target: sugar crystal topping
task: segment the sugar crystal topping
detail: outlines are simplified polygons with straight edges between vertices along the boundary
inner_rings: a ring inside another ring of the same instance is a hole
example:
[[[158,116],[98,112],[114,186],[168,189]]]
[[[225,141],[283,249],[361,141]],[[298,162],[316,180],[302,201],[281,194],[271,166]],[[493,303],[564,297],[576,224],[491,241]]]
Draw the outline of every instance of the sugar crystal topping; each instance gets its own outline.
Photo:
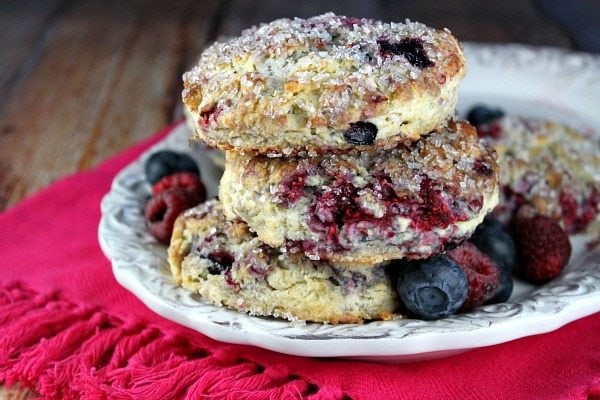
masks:
[[[292,80],[299,82],[327,82],[331,84],[357,85],[359,90],[373,90],[377,87],[393,86],[419,77],[423,71],[423,66],[433,66],[442,60],[449,51],[459,52],[458,44],[447,30],[436,30],[418,22],[388,23],[367,19],[350,18],[328,13],[306,19],[280,19],[245,30],[236,38],[216,43],[204,51],[196,67],[184,76],[189,85],[200,84],[208,91],[217,90],[222,79],[231,79],[232,74],[246,73],[249,79],[242,79],[241,85],[254,85],[254,91],[257,96],[264,90],[281,87],[284,82]],[[415,64],[403,55],[382,51],[380,42],[397,43],[408,39],[419,42],[430,63]],[[344,102],[343,93],[338,101]],[[312,68],[318,64],[321,68]]]
[[[511,213],[524,201],[533,204],[542,214],[562,219],[568,232],[576,232],[582,230],[592,217],[600,212],[600,146],[597,141],[559,123],[532,118],[524,118],[507,115],[480,128],[486,141],[498,150],[499,162],[501,166],[500,183],[505,187],[503,203],[502,218],[509,218]],[[497,138],[484,134],[491,129],[495,130]],[[571,220],[564,214],[573,214]]]
[[[309,171],[327,176],[345,175],[354,177],[353,185],[358,188],[365,186],[367,181],[372,182],[381,174],[389,176],[396,191],[415,193],[422,189],[424,177],[434,180],[448,190],[459,190],[463,198],[477,198],[484,194],[489,197],[497,187],[497,166],[495,153],[476,136],[473,128],[463,123],[450,122],[452,126],[425,136],[408,147],[403,146],[383,152],[363,152],[357,156],[337,155],[319,158],[297,159],[297,170]],[[489,170],[489,174],[483,174],[478,170],[477,165]],[[318,181],[321,187],[324,182]]]

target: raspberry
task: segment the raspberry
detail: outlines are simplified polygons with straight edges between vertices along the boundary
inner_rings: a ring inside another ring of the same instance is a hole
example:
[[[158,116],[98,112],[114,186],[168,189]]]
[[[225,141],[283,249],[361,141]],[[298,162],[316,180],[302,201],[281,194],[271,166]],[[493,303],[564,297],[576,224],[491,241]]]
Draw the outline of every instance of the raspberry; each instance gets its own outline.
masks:
[[[148,223],[150,231],[156,239],[165,244],[169,243],[176,218],[185,210],[198,204],[195,197],[187,191],[181,188],[171,188],[161,192],[150,199],[145,207],[144,214],[145,218]]]
[[[500,284],[500,268],[490,257],[483,253],[473,244],[468,241],[459,246],[446,254],[456,261],[466,274],[469,286],[468,291],[468,296],[460,310],[461,312],[469,311],[483,304],[494,296]]]
[[[183,189],[194,198],[197,203],[205,202],[206,193],[205,188],[197,174],[190,172],[179,172],[164,177],[158,182],[152,186],[152,191],[153,195],[157,195],[162,192],[174,188],[179,188]]]
[[[212,122],[216,122],[217,118],[221,111],[221,107],[213,106],[211,107],[201,111],[200,114],[200,118],[199,122],[200,124],[203,128],[207,128]]]
[[[513,224],[514,230],[514,235],[517,251],[518,268],[520,273],[531,282],[539,284],[544,283],[558,276],[569,260],[572,250],[568,235],[554,219],[545,216],[537,215],[531,216],[519,211]]]
[[[439,182],[432,180],[428,175],[423,175],[419,194],[423,203],[419,205],[413,218],[417,227],[423,230],[431,230],[437,227],[444,229],[453,222],[458,219],[456,214],[456,210],[452,209],[451,204],[447,203],[442,195],[442,191],[439,187]]]
[[[288,208],[297,202],[301,197],[305,196],[304,192],[307,175],[305,171],[301,170],[297,170],[280,183],[279,188],[278,200],[282,201]]]
[[[584,231],[587,227],[596,217],[600,209],[600,193],[594,189],[587,198],[582,199],[582,201],[578,202],[573,195],[564,191],[560,193],[559,202],[562,213],[562,221],[567,232],[572,233],[576,233]]]
[[[362,20],[358,18],[354,17],[346,17],[341,19],[342,24],[346,26],[351,27],[354,25],[362,25]]]
[[[483,175],[489,177],[493,175],[493,169],[487,164],[480,159],[478,159],[474,161],[473,166],[474,169],[478,174]]]

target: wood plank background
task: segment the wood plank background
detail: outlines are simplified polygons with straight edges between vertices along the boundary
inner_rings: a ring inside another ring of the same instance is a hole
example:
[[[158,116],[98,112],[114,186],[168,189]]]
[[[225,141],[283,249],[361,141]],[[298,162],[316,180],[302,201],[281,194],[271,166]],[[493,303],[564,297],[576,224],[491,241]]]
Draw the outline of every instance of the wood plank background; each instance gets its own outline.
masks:
[[[398,21],[409,18],[437,27],[449,27],[461,41],[512,42],[579,49],[573,38],[573,26],[563,25],[544,11],[556,9],[562,3],[576,8],[580,2],[547,0],[544,9],[532,0],[504,1],[457,0],[441,1],[406,0],[398,1],[268,0],[264,1],[242,0],[163,1],[159,0],[108,1],[74,0],[20,1],[0,1],[0,167],[0,211],[61,177],[93,166],[181,117],[180,95],[182,73],[191,66],[203,47],[222,36],[235,35],[251,25],[281,17],[305,17],[328,11],[348,15]],[[12,390],[0,394],[0,398],[27,398],[27,391]],[[598,7],[582,2],[600,14]]]
[[[508,8],[505,1],[453,0],[444,2],[432,1],[292,1],[270,0],[258,2],[250,0],[210,1],[85,1],[54,0],[50,1],[5,1],[0,3],[0,90],[0,210],[10,206],[36,190],[67,174],[91,167],[180,117],[181,74],[191,65],[204,46],[221,36],[234,35],[251,25],[281,17],[308,16],[331,10],[342,14],[363,16],[387,20],[403,20],[408,17],[438,27],[448,27],[462,40],[492,42],[516,42],[574,48],[574,44],[565,30],[545,14],[531,1],[513,1]]]

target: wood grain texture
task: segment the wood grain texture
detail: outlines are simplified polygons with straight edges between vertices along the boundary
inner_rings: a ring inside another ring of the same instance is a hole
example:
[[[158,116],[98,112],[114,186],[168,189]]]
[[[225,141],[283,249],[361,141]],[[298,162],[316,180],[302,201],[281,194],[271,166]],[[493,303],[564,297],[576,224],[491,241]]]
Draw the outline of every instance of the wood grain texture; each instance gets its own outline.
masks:
[[[330,11],[344,15],[351,15],[379,19],[384,17],[381,1],[355,1],[313,0],[300,1],[284,0],[264,0],[259,2],[250,0],[231,0],[224,12],[224,22],[217,32],[217,36],[227,36],[238,35],[242,30],[261,23],[271,21],[278,18],[308,17]]]
[[[411,0],[385,2],[384,8],[386,17],[393,20],[401,20],[408,18],[439,28],[445,27],[450,29],[457,38],[462,41],[493,42],[507,42],[522,43],[540,46],[551,46],[573,48],[573,44],[566,31],[558,24],[547,17],[538,9],[533,1],[520,0],[508,2],[500,0],[448,0],[443,2]]]
[[[0,211],[62,176],[90,167],[181,116],[181,75],[193,62],[207,41],[219,36],[235,35],[249,26],[281,17],[305,17],[331,10],[337,13],[400,21],[409,18],[440,27],[449,27],[460,39],[499,42],[505,41],[568,47],[574,46],[567,34],[529,1],[515,1],[507,8],[505,1],[451,0],[444,2],[409,0],[400,2],[384,1],[354,1],[316,0],[298,1],[265,0],[189,1],[168,2],[157,0],[124,2],[113,0],[104,2],[55,0],[47,2],[0,2],[0,31],[5,39],[0,46],[0,59],[5,66],[0,74],[0,84],[4,94],[0,101],[0,148],[4,150],[0,159]]]
[[[0,88],[3,94],[0,98],[0,211],[60,177],[95,165],[181,116],[181,74],[192,65],[205,45],[219,36],[237,35],[241,30],[256,24],[282,17],[305,17],[329,11],[347,15],[375,18],[389,21],[418,20],[436,27],[449,27],[460,40],[491,42],[515,42],[573,48],[573,43],[564,29],[535,6],[534,0],[505,1],[451,0],[442,2],[417,0],[390,1],[284,0],[186,0],[171,2],[159,0],[108,1],[74,0],[22,1],[0,1]],[[0,399],[24,399],[34,397],[26,390],[0,388]]]
[[[422,22],[437,28],[449,28],[460,40],[486,42],[512,42],[572,48],[573,44],[566,31],[557,23],[550,19],[538,9],[534,1],[522,0],[512,1],[509,6],[505,0],[490,0],[486,1],[470,0],[425,1],[421,0],[386,1],[327,1],[311,0],[300,2],[289,0],[269,0],[258,2],[250,0],[232,0],[227,10],[225,19],[227,23],[222,25],[218,33],[225,36],[238,34],[243,29],[262,22],[284,17],[305,17],[329,11],[333,11],[339,14],[380,19],[384,21],[403,21],[407,19]]]
[[[39,49],[43,46],[45,33],[48,26],[52,25],[56,16],[60,14],[64,2],[56,0],[43,2],[24,1],[20,2],[0,2],[0,53],[0,92],[4,94],[0,98],[0,113],[11,97],[12,90],[28,73],[29,68],[34,65],[40,53]]]
[[[11,98],[0,116],[0,148],[12,150],[3,152],[0,161],[0,209],[13,204],[28,194],[64,175],[96,165],[100,161],[152,133],[172,120],[174,103],[178,101],[182,68],[182,55],[198,51],[206,42],[212,15],[218,7],[218,2],[179,1],[172,4],[160,1],[116,1],[102,2],[86,1],[73,3],[47,30],[39,59],[19,85],[12,90]],[[191,14],[209,17],[192,21],[187,16]]]

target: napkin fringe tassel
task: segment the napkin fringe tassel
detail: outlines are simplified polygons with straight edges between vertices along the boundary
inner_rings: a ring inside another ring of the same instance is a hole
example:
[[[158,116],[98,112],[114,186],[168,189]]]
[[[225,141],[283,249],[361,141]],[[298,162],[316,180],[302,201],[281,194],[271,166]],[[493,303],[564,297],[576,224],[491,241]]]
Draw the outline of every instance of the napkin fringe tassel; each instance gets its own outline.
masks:
[[[55,293],[40,294],[18,283],[0,286],[0,381],[9,387],[16,385],[28,388],[45,399],[78,399],[87,400],[124,399],[162,400],[171,399],[257,399],[297,399],[308,398],[312,400],[341,399],[346,398],[339,389],[316,385],[296,375],[292,375],[284,365],[263,366],[253,361],[240,358],[233,347],[213,351],[194,344],[188,339],[174,332],[166,332],[138,321],[126,321],[89,306],[76,305]]]

